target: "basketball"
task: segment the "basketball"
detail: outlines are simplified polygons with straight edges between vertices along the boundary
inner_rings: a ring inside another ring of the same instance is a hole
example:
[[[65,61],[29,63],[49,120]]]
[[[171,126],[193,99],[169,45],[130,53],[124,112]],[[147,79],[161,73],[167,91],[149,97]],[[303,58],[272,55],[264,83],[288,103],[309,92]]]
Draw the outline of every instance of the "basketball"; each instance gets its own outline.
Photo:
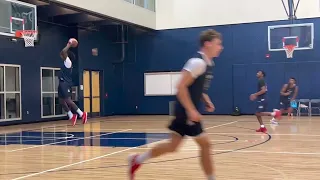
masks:
[[[69,40],[69,44],[70,43],[72,47],[77,47],[78,45],[78,41],[74,38],[70,38]]]

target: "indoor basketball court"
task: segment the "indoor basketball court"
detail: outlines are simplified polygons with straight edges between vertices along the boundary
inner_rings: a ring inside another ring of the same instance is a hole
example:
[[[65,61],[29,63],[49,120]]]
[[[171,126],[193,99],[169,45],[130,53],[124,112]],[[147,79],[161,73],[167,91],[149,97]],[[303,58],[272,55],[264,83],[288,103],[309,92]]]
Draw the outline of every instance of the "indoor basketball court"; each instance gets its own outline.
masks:
[[[119,22],[103,21],[101,16],[94,17],[94,12],[86,12],[72,8],[68,9],[66,4],[47,1],[29,0],[20,1],[10,0],[0,0],[0,36],[10,40],[10,47],[22,47],[23,57],[29,51],[30,60],[41,68],[35,68],[25,61],[18,65],[6,62],[0,65],[19,67],[19,71],[13,72],[20,75],[18,80],[0,80],[0,97],[1,119],[10,124],[0,127],[0,153],[2,157],[0,161],[0,180],[13,180],[28,179],[37,180],[50,179],[69,180],[99,179],[122,180],[127,179],[128,164],[127,158],[130,154],[146,152],[158,143],[166,141],[171,137],[167,127],[173,117],[173,99],[167,98],[161,99],[161,94],[174,95],[176,92],[172,85],[179,80],[179,73],[166,73],[163,79],[155,73],[140,72],[139,66],[134,64],[139,61],[135,53],[145,47],[138,49],[135,41],[132,46],[126,45],[134,40],[123,38],[130,35],[123,26],[119,26]],[[220,115],[203,115],[204,127],[210,138],[213,149],[211,154],[214,159],[217,180],[318,180],[320,176],[320,134],[319,130],[320,118],[314,115],[320,108],[311,108],[312,102],[319,105],[319,101],[299,100],[293,117],[283,116],[278,125],[270,124],[270,117],[263,117],[268,133],[257,133],[256,129],[259,125],[256,118],[248,109],[255,109],[249,102],[249,94],[238,89],[232,90],[239,94],[232,97],[234,105],[244,106],[242,116]],[[295,14],[298,4],[290,0],[286,11],[289,21],[275,25],[271,23],[264,30],[264,45],[272,56],[280,57],[287,60],[293,59],[296,53],[315,50],[316,45],[317,27],[315,23],[297,23]],[[79,58],[87,60],[78,62],[75,67],[78,71],[78,86],[72,90],[74,100],[91,115],[87,124],[78,123],[74,127],[65,118],[65,112],[58,104],[57,93],[57,76],[60,50],[73,29],[86,38],[79,39]],[[199,164],[199,149],[191,137],[187,137],[177,152],[147,161],[137,173],[136,180],[185,180],[206,179]],[[142,92],[132,95],[128,93],[113,99],[114,94],[124,92],[126,87],[135,92],[139,84],[144,91],[144,96],[156,96],[154,100],[146,99],[140,101],[152,103],[143,106],[149,113],[142,112],[134,100],[138,99]],[[120,45],[116,52],[122,55],[119,61],[105,68],[103,62],[110,57],[102,52],[112,53],[107,48]],[[228,68],[235,72],[243,72],[245,75],[233,75],[232,83],[247,81],[243,79],[251,69],[235,63]],[[116,31],[116,35],[94,34],[99,24]],[[121,66],[116,66],[125,60],[126,47],[134,56],[133,60]],[[110,108],[119,101],[118,109],[130,107],[128,111],[119,115]],[[130,76],[137,68],[140,74],[136,76],[145,79],[143,83],[135,83],[134,75]],[[155,114],[157,104],[165,104],[165,110],[157,115],[144,115]],[[48,59],[52,56],[57,59],[56,63],[37,59],[43,56]],[[19,94],[13,104],[9,103],[9,94]],[[126,72],[129,74],[128,87],[115,81],[124,82]],[[281,84],[277,82],[276,93],[270,94],[277,99]],[[108,74],[119,69],[124,71],[114,73],[121,78],[116,79]],[[218,90],[219,96],[225,96],[226,88]],[[34,102],[39,102],[39,109],[35,110],[31,108]],[[103,44],[108,35],[115,41]],[[9,87],[11,82],[15,81],[13,90],[2,90]],[[289,72],[280,77],[284,79],[295,73]],[[135,66],[134,70],[125,71],[126,66]],[[161,44],[157,49],[174,47]],[[237,87],[251,88],[252,86],[241,84]],[[118,90],[108,90],[112,85],[117,86]],[[24,118],[30,118],[24,123],[18,123]],[[59,30],[66,30],[62,33],[53,36]],[[30,99],[34,95],[39,95],[39,99]],[[15,110],[2,110],[8,106]],[[10,54],[15,58],[19,51]],[[179,40],[179,45],[189,44]],[[42,83],[31,83],[35,79]],[[217,110],[222,106],[216,103]],[[34,71],[36,75],[27,76]],[[30,89],[24,93],[21,89]],[[5,75],[7,70],[0,70]],[[256,73],[254,68],[252,80]],[[30,87],[41,89],[36,91]],[[49,51],[56,51],[50,55]],[[274,79],[270,69],[270,76]],[[90,30],[87,34],[82,32]],[[111,25],[118,26],[114,29]],[[139,33],[145,32],[139,29]],[[91,44],[84,48],[85,44]],[[48,77],[42,77],[47,73]],[[214,78],[222,78],[221,75]],[[85,67],[89,64],[90,68]]]

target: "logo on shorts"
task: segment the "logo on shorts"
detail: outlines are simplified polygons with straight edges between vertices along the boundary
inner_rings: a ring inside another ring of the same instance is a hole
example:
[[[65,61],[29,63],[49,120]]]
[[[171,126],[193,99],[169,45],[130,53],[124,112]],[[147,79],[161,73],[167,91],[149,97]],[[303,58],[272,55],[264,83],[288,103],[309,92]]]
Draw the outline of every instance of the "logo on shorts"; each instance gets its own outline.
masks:
[[[68,93],[70,93],[70,89],[68,89]]]

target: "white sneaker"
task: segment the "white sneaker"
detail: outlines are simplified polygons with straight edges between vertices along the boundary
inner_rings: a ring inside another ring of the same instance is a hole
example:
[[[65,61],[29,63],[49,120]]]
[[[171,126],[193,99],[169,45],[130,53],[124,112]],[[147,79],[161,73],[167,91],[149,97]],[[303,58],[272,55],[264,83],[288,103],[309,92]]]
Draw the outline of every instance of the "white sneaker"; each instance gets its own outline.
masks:
[[[273,118],[273,119],[270,120],[270,123],[274,125],[278,125],[280,124],[276,121],[277,120]]]

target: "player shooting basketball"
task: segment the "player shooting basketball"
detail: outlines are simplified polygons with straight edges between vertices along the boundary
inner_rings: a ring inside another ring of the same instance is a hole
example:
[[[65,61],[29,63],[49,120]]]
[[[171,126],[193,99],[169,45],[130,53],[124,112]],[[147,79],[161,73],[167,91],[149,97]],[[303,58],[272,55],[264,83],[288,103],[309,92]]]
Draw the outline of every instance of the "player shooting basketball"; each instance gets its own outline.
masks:
[[[71,108],[79,114],[79,115],[82,119],[84,125],[87,121],[87,112],[82,112],[78,107],[71,99],[72,90],[71,90],[73,82],[72,81],[72,61],[76,58],[73,52],[69,51],[71,47],[75,48],[78,44],[77,40],[73,38],[71,38],[68,42],[65,48],[64,47],[60,53],[60,57],[62,58],[63,62],[60,72],[59,76],[59,80],[58,93],[60,103],[65,111],[67,112],[69,119],[72,120],[73,127],[76,123],[78,118],[77,114],[73,114],[70,109]]]

